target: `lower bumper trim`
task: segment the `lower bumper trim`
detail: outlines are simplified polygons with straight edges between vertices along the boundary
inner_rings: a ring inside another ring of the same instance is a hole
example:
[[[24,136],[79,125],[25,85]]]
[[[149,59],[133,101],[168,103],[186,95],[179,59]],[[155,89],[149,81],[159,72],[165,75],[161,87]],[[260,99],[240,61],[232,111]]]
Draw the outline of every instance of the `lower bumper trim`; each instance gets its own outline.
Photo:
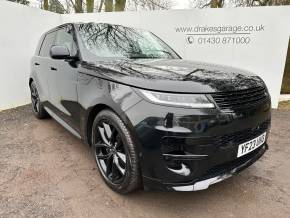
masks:
[[[212,178],[197,182],[195,184],[186,186],[179,186],[171,187],[176,191],[197,191],[206,189],[211,185],[217,183],[226,179],[232,176],[232,174],[225,174],[221,176],[219,176]]]

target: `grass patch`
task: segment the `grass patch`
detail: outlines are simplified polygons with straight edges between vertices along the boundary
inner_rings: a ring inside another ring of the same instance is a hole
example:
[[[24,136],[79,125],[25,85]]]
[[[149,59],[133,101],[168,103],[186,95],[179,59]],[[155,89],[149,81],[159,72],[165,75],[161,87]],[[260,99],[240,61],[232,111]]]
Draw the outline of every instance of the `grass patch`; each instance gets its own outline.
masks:
[[[290,100],[288,101],[283,101],[279,102],[278,108],[281,109],[290,109]]]
[[[287,56],[285,65],[285,69],[283,77],[282,87],[281,92],[283,94],[290,94],[290,40],[289,40]]]
[[[284,75],[282,87],[281,93],[284,94],[290,94],[290,70],[289,73],[286,74],[286,72]]]

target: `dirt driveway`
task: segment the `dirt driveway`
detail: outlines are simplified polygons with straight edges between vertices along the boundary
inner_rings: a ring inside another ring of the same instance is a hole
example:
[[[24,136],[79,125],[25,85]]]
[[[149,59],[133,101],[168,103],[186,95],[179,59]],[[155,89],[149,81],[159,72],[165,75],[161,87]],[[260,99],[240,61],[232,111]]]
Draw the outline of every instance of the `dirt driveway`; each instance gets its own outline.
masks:
[[[221,183],[215,185],[204,191],[184,193],[149,192],[139,191],[131,195],[121,196],[109,190],[103,182],[96,168],[94,160],[88,147],[64,129],[52,119],[44,120],[38,120],[33,117],[29,107],[25,106],[20,108],[6,111],[0,113],[0,217],[178,217],[289,217],[290,211],[290,111],[277,110],[273,112],[272,130],[269,141],[270,149],[261,160],[240,174]]]

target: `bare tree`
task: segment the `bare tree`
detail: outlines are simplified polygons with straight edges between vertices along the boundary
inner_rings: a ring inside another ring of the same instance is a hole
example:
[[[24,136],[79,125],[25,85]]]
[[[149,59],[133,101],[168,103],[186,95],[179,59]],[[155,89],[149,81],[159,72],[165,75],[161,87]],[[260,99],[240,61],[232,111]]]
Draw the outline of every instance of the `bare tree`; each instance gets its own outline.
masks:
[[[24,5],[28,5],[31,3],[27,0],[7,0],[9,1],[22,4]]]
[[[94,0],[86,0],[86,5],[87,13],[90,13],[94,12],[94,4],[95,4]]]
[[[49,1],[48,0],[44,0],[43,3],[43,9],[45,10],[49,10]]]
[[[76,13],[83,13],[84,12],[83,7],[83,0],[75,0],[74,8]]]
[[[101,0],[98,8],[98,12],[101,12],[103,7],[104,3],[105,0]]]
[[[241,2],[240,5],[245,6],[275,6],[284,5],[288,5],[290,4],[290,0],[234,0],[239,2]]]
[[[140,8],[144,10],[167,10],[171,8],[173,4],[174,3],[170,0],[132,0],[135,5],[136,10],[137,9]]]
[[[198,8],[207,8],[209,7],[214,8],[233,7],[243,7],[262,6],[269,6],[286,5],[290,5],[290,0],[189,0],[191,7]]]
[[[211,0],[210,3],[210,7],[213,8],[222,8],[224,4],[224,0]]]
[[[53,12],[61,14],[68,13],[62,3],[61,4],[59,0],[49,0],[49,3],[48,10]]]
[[[67,14],[71,13],[71,9],[72,9],[70,2],[70,0],[65,0],[64,6],[66,13],[69,13]]]
[[[112,12],[113,10],[113,0],[105,0],[105,12]]]
[[[189,0],[191,7],[203,9],[201,8],[220,8],[224,7],[225,1],[226,0]]]
[[[115,11],[124,11],[125,9],[126,4],[126,0],[115,0]]]

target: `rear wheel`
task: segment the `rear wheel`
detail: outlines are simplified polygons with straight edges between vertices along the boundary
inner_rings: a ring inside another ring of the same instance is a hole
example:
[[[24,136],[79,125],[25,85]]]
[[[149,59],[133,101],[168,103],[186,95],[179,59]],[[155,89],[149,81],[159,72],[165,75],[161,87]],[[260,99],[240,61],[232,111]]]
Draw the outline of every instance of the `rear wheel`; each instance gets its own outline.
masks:
[[[103,178],[109,187],[115,191],[124,194],[132,191],[138,188],[140,184],[140,173],[138,157],[135,144],[133,142],[130,132],[121,119],[113,112],[109,110],[102,110],[96,117],[93,123],[92,134],[92,145],[96,162]]]
[[[39,95],[37,90],[36,85],[34,81],[32,81],[30,85],[31,97],[32,109],[35,116],[39,119],[43,119],[48,117],[49,116],[45,110],[40,100]]]

